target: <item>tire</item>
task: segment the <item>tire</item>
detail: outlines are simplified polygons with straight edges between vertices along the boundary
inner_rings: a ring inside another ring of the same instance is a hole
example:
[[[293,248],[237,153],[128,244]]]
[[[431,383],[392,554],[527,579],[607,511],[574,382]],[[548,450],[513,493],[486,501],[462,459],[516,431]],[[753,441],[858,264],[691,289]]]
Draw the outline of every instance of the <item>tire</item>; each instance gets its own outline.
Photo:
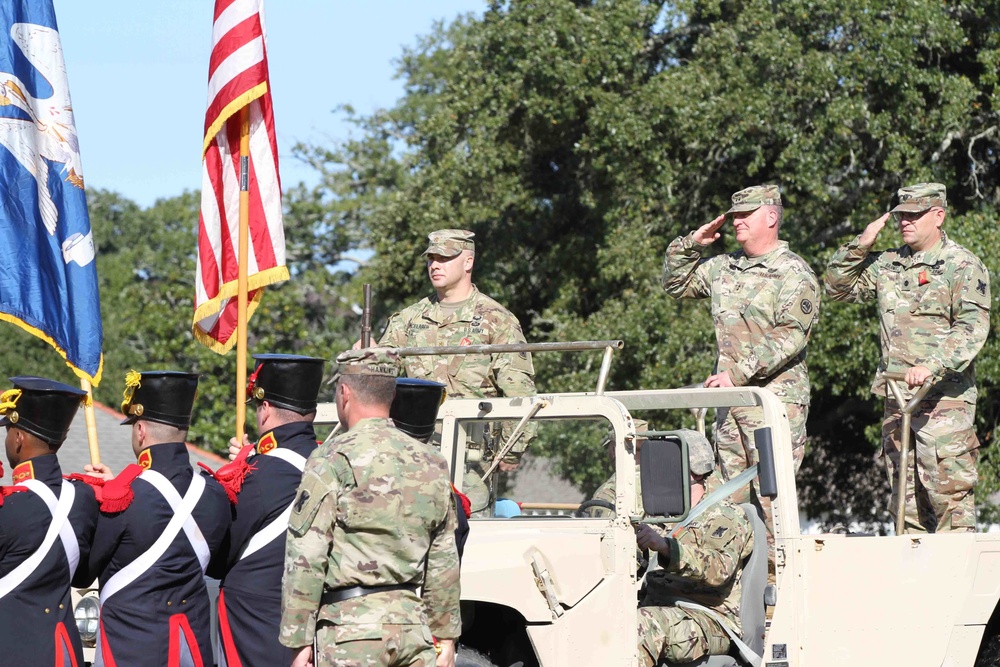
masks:
[[[481,653],[468,647],[459,645],[457,651],[455,667],[495,667],[497,666]]]
[[[975,667],[1000,667],[1000,633],[992,632],[992,628],[987,627],[987,635],[983,638],[977,658],[975,662]]]

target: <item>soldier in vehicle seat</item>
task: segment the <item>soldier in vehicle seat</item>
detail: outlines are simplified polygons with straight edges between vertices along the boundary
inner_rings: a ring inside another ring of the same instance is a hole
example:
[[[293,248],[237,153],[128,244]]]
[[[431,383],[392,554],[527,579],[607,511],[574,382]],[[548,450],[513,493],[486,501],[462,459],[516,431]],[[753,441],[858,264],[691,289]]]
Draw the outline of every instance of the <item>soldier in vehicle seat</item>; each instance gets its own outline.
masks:
[[[638,652],[641,665],[651,667],[665,661],[676,663],[690,662],[707,655],[723,655],[729,653],[732,635],[737,637],[741,635],[740,604],[743,573],[754,546],[753,526],[741,507],[724,498],[705,511],[694,521],[665,534],[657,527],[641,523],[637,528],[637,546],[657,552],[659,567],[647,573],[645,594],[640,603],[638,625]],[[716,469],[713,449],[704,437],[689,440],[689,468],[691,479],[691,506],[695,507],[708,493],[722,484],[721,477]],[[699,608],[682,607],[679,602],[695,603]]]

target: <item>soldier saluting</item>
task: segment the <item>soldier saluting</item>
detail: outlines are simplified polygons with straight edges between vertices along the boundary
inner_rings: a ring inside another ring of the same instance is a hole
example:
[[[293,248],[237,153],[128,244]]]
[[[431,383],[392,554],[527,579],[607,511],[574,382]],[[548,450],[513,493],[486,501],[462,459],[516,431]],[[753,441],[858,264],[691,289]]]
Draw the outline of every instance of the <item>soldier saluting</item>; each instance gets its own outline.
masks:
[[[126,378],[123,424],[130,425],[132,447],[139,463],[127,466],[118,476],[110,480],[110,470],[102,465],[84,467],[107,479],[102,490],[101,512],[88,564],[89,580],[99,576],[101,605],[100,638],[95,666],[166,665],[170,667],[209,664],[213,657],[210,636],[210,602],[203,575],[210,559],[222,543],[230,523],[230,506],[224,489],[210,476],[193,471],[185,443],[198,384],[197,374],[172,371],[130,372]]]
[[[841,247],[829,261],[825,278],[827,295],[838,301],[862,302],[877,299],[879,305],[881,358],[872,392],[886,397],[882,431],[883,461],[893,489],[890,511],[895,516],[898,492],[896,471],[899,461],[901,412],[880,374],[885,371],[904,373],[908,387],[915,388],[931,378],[933,385],[912,416],[917,475],[909,465],[904,515],[906,532],[974,531],[976,526],[974,487],[978,479],[977,465],[979,442],[974,429],[976,391],[974,361],[989,333],[990,287],[986,267],[973,253],[948,238],[942,227],[947,215],[946,187],[938,183],[919,183],[898,190],[899,205],[870,224],[858,237]],[[879,253],[870,250],[891,215],[897,221],[905,245]],[[905,390],[905,401],[913,394]]]
[[[79,480],[64,480],[56,454],[66,437],[73,419],[86,393],[66,384],[38,377],[13,377],[14,388],[0,396],[0,424],[6,427],[6,454],[11,467],[14,486],[0,489],[0,628],[4,664],[34,666],[83,665],[83,652],[70,598],[70,586],[87,586],[93,581],[79,565],[88,559],[99,508],[92,488]]]

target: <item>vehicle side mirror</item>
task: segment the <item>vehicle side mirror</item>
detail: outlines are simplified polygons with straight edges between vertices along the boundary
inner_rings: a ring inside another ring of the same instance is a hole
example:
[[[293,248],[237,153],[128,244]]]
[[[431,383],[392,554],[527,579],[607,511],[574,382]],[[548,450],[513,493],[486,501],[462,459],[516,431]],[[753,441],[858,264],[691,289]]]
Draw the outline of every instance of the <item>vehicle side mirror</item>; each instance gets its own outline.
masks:
[[[688,446],[683,436],[677,433],[660,433],[650,432],[640,451],[640,474],[643,508],[646,515],[674,518],[683,518],[690,510],[690,478],[688,464]]]

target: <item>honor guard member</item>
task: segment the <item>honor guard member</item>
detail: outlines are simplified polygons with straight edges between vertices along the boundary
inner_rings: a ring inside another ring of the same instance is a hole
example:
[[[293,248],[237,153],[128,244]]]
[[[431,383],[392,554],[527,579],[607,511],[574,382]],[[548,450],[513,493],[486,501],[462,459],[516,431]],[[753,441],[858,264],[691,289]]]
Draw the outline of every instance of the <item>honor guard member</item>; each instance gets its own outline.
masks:
[[[229,536],[207,573],[222,580],[218,604],[220,648],[228,667],[263,665],[278,667],[291,665],[294,652],[278,641],[281,612],[281,587],[288,520],[306,461],[318,445],[313,426],[324,367],[324,359],[293,355],[268,354],[255,356],[256,366],[248,381],[247,394],[256,407],[257,430],[261,435],[255,446],[247,444],[234,461],[217,471],[216,477],[231,496],[233,520]]]
[[[423,443],[428,443],[435,430],[438,411],[446,396],[445,386],[441,383],[413,378],[398,378],[396,382],[396,393],[391,406],[389,415],[396,428]],[[456,531],[456,545],[460,561],[463,554],[469,531],[468,519],[471,515],[471,503],[467,496],[452,487],[455,498],[458,524]]]
[[[83,665],[82,645],[73,614],[70,586],[88,586],[93,581],[79,565],[88,559],[99,509],[93,488],[80,481],[64,479],[56,454],[66,437],[73,419],[86,394],[77,388],[42,377],[13,377],[14,388],[0,395],[0,424],[6,427],[6,453],[15,486],[0,488],[0,630],[3,640],[1,664],[48,667]]]
[[[101,510],[89,563],[90,577],[99,576],[101,611],[96,666],[164,665],[174,667],[211,664],[210,602],[204,579],[205,569],[224,539],[230,523],[230,504],[223,488],[211,476],[193,471],[185,442],[198,385],[198,374],[172,371],[131,372],[127,374],[122,411],[127,417],[121,424],[130,424],[132,447],[139,463],[128,466],[116,477],[105,482],[102,491]],[[98,474],[111,476],[106,466],[90,466]]]
[[[710,299],[718,347],[716,372],[705,380],[705,387],[764,387],[772,391],[785,406],[792,436],[794,468],[796,473],[804,457],[810,388],[806,359],[806,346],[819,312],[819,284],[810,266],[778,238],[783,212],[778,185],[759,185],[734,193],[729,211],[668,245],[661,285],[674,298]],[[755,449],[752,432],[762,424],[762,411],[756,406],[717,411],[716,442],[724,480],[732,478],[754,463]],[[720,237],[719,230],[730,216],[741,251],[704,258],[705,250]]]
[[[348,430],[310,456],[292,510],[286,547],[280,642],[296,650],[295,667],[307,665],[425,665],[454,666],[454,641],[461,632],[459,605],[459,565],[455,542],[456,517],[447,464],[439,451],[400,432],[389,418],[399,361],[394,352],[384,348],[368,348],[339,355],[335,394],[339,420]],[[439,639],[437,660],[432,636]],[[319,653],[313,656],[314,641]]]
[[[428,248],[424,251],[429,279],[436,293],[391,316],[379,344],[392,347],[457,346],[526,343],[520,325],[516,317],[496,301],[478,291],[472,280],[475,252],[474,233],[466,230],[444,229],[430,233]],[[446,384],[448,396],[454,398],[480,398],[530,396],[536,394],[531,353],[504,353],[491,355],[409,356],[402,359],[404,374],[408,377],[437,381]],[[521,457],[534,433],[534,424],[530,424],[500,464],[501,471],[510,472],[517,468]],[[473,501],[473,512],[484,509],[489,499],[478,475],[471,471],[466,477],[466,489]],[[500,435],[509,435],[514,425],[504,424]]]
[[[638,625],[638,653],[640,664],[646,667],[668,663],[688,663],[707,655],[724,655],[730,652],[731,638],[741,636],[740,607],[744,569],[754,548],[753,525],[743,509],[724,498],[712,505],[692,522],[665,535],[651,525],[641,523],[637,529],[637,547],[657,552],[659,567],[646,574],[646,592],[640,603]],[[692,508],[723,482],[715,470],[715,457],[711,444],[697,433],[688,440]],[[701,607],[679,606],[679,601],[693,603]]]
[[[912,416],[911,428],[915,435],[916,480],[912,463],[908,467],[904,516],[905,532],[976,531],[974,487],[978,479],[977,464],[979,443],[974,427],[976,392],[974,361],[988,337],[991,300],[989,274],[977,256],[949,238],[941,228],[947,214],[946,188],[939,183],[922,183],[899,189],[897,206],[873,222],[856,238],[839,249],[831,258],[825,278],[827,294],[835,300],[858,302],[877,300],[879,306],[881,357],[872,392],[886,398],[882,429],[883,459],[892,489],[890,511],[896,519],[900,443],[901,411],[880,374],[886,371],[904,373],[908,387],[903,390],[903,398],[909,402],[915,389],[929,379],[933,384]],[[898,222],[904,246],[880,252],[870,251],[890,215]]]

